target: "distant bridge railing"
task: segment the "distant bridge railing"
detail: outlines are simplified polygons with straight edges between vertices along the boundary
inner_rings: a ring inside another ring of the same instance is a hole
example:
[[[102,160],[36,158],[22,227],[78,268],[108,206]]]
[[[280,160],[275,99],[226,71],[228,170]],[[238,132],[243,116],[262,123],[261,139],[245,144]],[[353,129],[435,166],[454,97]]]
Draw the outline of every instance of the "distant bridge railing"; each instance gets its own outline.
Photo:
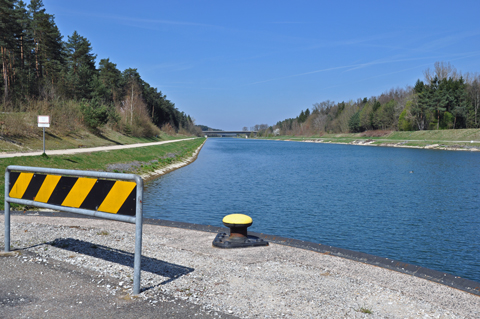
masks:
[[[257,131],[203,131],[201,132],[205,135],[238,135],[243,134],[248,135],[253,134],[255,135],[259,132]]]

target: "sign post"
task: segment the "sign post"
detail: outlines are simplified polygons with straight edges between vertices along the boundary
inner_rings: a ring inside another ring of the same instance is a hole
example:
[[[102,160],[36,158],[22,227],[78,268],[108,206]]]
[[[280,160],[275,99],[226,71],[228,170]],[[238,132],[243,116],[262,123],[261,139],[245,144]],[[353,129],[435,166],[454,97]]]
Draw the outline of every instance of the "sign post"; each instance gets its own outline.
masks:
[[[43,129],[43,154],[45,154],[45,127],[50,127],[50,116],[48,115],[38,115],[37,118],[38,127],[42,127]]]

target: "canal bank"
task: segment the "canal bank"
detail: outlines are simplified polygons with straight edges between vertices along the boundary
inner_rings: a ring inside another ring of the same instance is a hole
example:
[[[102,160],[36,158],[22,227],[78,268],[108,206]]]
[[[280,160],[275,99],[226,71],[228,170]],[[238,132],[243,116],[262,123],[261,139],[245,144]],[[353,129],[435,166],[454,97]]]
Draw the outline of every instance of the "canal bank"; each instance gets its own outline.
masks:
[[[420,140],[416,141],[409,140],[394,142],[395,141],[385,142],[381,142],[371,139],[366,139],[354,140],[350,142],[338,142],[321,139],[315,139],[304,138],[300,139],[288,139],[284,141],[306,142],[311,143],[324,143],[346,145],[371,146],[385,147],[406,148],[417,149],[436,150],[459,151],[467,151],[476,152],[480,151],[479,141],[471,141],[470,145],[471,144],[476,143],[475,146],[471,146],[465,141],[455,141],[456,144],[448,145],[444,143],[439,142],[428,144],[421,146],[414,145],[410,145],[407,143],[418,142],[425,142]]]
[[[204,145],[206,141],[206,138],[205,141],[189,156],[183,160],[167,165],[167,166],[160,169],[157,169],[151,172],[146,173],[141,175],[141,177],[144,181],[148,181],[171,172],[180,168],[186,166],[190,164],[196,160],[200,151]]]
[[[147,221],[144,226],[142,273],[142,293],[131,302],[144,302],[152,307],[171,300],[198,307],[206,314],[219,316],[225,314],[246,318],[364,318],[403,318],[407,317],[458,318],[475,318],[480,316],[480,296],[417,277],[351,259],[337,257],[325,251],[323,253],[274,243],[285,239],[269,237],[273,242],[267,247],[227,250],[212,247],[212,242],[219,228],[207,226],[161,221]],[[78,271],[91,273],[92,278],[97,277],[96,286],[106,294],[119,296],[124,300],[131,291],[131,283],[134,243],[134,225],[89,218],[73,218],[57,213],[17,213],[12,216],[12,246],[22,254],[14,257],[17,269],[23,265],[39,267],[43,264],[65,263]],[[26,295],[18,307],[44,315],[45,310],[32,299]],[[8,270],[3,270],[1,278],[2,282],[8,282]],[[87,293],[80,291],[79,297],[87,297]],[[65,281],[70,288],[74,283]],[[61,289],[56,296],[63,295]],[[3,233],[0,238],[3,244]]]
[[[364,146],[376,146],[406,148],[463,151],[480,151],[480,129],[449,129],[445,130],[402,131],[389,131],[375,130],[358,133],[325,133],[318,136],[280,136],[268,138],[269,139],[332,144],[359,145]]]
[[[148,180],[189,164],[196,159],[198,153],[205,141],[203,138],[188,138],[186,139],[134,144],[98,147],[94,148],[61,150],[56,150],[46,156],[39,156],[38,152],[28,153],[0,154],[0,170],[4,172],[8,165],[82,170],[101,171],[123,173],[133,173],[139,175]],[[3,205],[4,189],[4,174],[0,178],[0,205]]]

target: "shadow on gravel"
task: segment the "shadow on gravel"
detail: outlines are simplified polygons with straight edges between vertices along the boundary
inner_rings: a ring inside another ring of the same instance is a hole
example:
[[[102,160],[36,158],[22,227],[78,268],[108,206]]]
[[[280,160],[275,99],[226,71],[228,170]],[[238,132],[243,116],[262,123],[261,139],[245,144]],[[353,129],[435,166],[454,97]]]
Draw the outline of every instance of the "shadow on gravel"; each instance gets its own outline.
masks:
[[[129,267],[131,267],[133,274],[134,256],[135,254],[113,248],[95,244],[71,238],[60,238],[46,244],[48,244],[60,248],[101,259]],[[168,278],[168,279],[157,285],[164,285],[182,276],[194,271],[194,269],[192,268],[170,263],[149,257],[141,256],[141,270],[156,274]],[[149,287],[143,287],[142,291],[148,290],[155,287],[153,285]]]

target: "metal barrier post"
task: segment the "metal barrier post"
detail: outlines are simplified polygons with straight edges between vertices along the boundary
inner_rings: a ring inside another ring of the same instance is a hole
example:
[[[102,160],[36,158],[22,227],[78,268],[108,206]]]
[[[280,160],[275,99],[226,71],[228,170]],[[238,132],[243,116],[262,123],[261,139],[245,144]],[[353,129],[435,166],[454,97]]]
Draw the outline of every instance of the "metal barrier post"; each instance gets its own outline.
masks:
[[[6,171],[5,176],[5,197],[4,195],[5,201],[4,206],[5,210],[4,214],[5,236],[4,240],[5,246],[4,251],[9,253],[10,249],[10,204],[8,200],[7,201],[8,195],[9,187],[6,186],[9,185],[10,176],[8,171]]]
[[[135,243],[134,266],[134,275],[133,290],[133,294],[140,294],[141,270],[141,259],[142,239],[143,217],[143,181],[140,177],[136,178],[137,188],[136,213],[136,222]]]

